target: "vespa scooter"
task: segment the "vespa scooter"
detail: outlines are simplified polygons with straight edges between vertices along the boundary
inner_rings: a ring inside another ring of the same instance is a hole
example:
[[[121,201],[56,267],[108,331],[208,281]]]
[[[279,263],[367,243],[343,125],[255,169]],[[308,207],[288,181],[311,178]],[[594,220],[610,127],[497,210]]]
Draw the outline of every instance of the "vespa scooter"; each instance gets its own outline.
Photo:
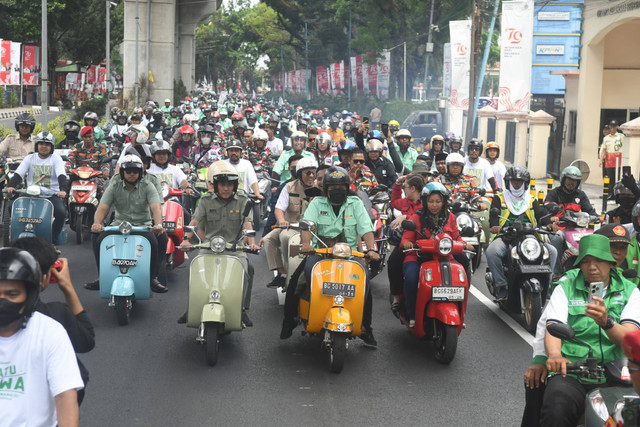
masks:
[[[415,316],[415,326],[411,328],[405,307],[401,307],[400,314],[401,322],[418,338],[433,341],[435,350],[435,359],[442,363],[448,364],[453,360],[457,349],[458,336],[462,331],[467,304],[469,284],[465,269],[457,262],[450,259],[450,255],[463,253],[465,242],[453,241],[449,234],[443,233],[429,239],[419,239],[416,243],[418,248],[404,250],[404,252],[413,251],[431,255],[432,260],[421,263],[417,294]],[[404,230],[418,231],[414,221],[406,220],[401,223]]]
[[[169,271],[183,264],[185,256],[184,252],[175,250],[183,240],[184,234],[184,212],[181,204],[171,199],[173,197],[181,197],[184,191],[170,187],[167,183],[163,182],[162,185],[164,203],[162,207],[163,223],[163,227],[167,233],[168,237],[168,241],[166,251],[166,267]]]
[[[83,240],[83,230],[91,226],[94,214],[99,202],[96,178],[102,175],[102,172],[86,166],[68,170],[72,183],[69,194],[69,201],[70,227],[76,232],[76,244],[82,244]]]
[[[27,187],[27,189],[16,189],[14,192],[23,196],[14,200],[11,209],[11,216],[10,239],[11,242],[23,237],[41,237],[55,244],[60,245],[65,244],[67,239],[67,228],[63,226],[58,236],[52,236],[52,229],[54,217],[53,212],[54,208],[52,202],[46,199],[58,193],[49,188],[33,184]],[[5,188],[2,193],[7,193]]]

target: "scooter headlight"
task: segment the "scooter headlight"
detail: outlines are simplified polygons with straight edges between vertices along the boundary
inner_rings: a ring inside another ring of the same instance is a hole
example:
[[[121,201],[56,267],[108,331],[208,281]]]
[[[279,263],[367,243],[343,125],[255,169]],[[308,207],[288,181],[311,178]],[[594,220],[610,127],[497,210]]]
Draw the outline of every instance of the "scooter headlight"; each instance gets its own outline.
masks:
[[[451,239],[449,238],[444,238],[440,240],[439,245],[439,250],[442,255],[447,255],[451,252],[453,247],[453,243]]]
[[[520,251],[525,258],[529,261],[534,261],[540,257],[542,250],[540,242],[536,239],[532,237],[528,237],[521,242],[520,247]]]
[[[352,253],[352,250],[350,246],[346,243],[336,243],[332,248],[332,253],[335,258],[341,258],[345,259],[351,257]]]
[[[224,238],[220,236],[215,236],[211,239],[210,244],[210,248],[213,252],[218,253],[223,253],[226,248],[226,242]]]
[[[590,218],[588,213],[584,212],[578,212],[576,215],[576,223],[578,227],[583,228],[587,228],[589,224],[589,220]]]
[[[603,421],[607,421],[609,417],[608,409],[607,409],[605,401],[603,397],[599,391],[598,391],[588,396],[590,397],[588,400],[592,407],[594,411]]]
[[[33,196],[38,196],[41,194],[41,190],[40,186],[36,185],[32,185],[28,186],[26,191],[28,195]]]
[[[119,232],[122,234],[128,234],[130,233],[132,229],[132,226],[129,222],[125,221],[121,223],[119,227]]]
[[[465,227],[475,228],[474,227],[474,221],[469,217],[471,216],[464,214],[462,214],[457,217],[457,224],[458,228],[460,231]]]

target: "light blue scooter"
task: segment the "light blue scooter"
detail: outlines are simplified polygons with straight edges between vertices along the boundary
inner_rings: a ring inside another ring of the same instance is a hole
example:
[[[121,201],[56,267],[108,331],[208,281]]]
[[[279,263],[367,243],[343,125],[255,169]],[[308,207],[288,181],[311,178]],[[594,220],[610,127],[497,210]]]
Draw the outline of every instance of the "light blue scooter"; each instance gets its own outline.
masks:
[[[15,193],[22,195],[13,201],[11,213],[10,241],[12,242],[20,238],[27,237],[40,237],[59,245],[66,243],[67,237],[67,228],[63,226],[58,236],[55,240],[52,235],[52,227],[54,219],[53,211],[54,211],[53,203],[46,199],[58,193],[50,188],[37,185],[31,185],[24,189],[16,189]]]
[[[118,323],[123,326],[128,324],[133,303],[137,300],[145,300],[150,298],[150,274],[151,246],[149,242],[144,236],[131,234],[131,232],[147,232],[150,228],[146,226],[132,226],[126,221],[117,226],[106,226],[103,231],[117,231],[121,234],[114,234],[106,236],[100,244],[100,266],[99,270],[100,298],[109,300],[109,307],[116,309]]]

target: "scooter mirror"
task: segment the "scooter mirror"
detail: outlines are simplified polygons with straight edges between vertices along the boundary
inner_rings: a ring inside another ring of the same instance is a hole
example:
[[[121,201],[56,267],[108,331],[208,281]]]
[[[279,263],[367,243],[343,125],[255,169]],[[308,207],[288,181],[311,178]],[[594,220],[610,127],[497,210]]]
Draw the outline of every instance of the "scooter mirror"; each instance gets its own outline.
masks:
[[[243,236],[248,237],[255,237],[256,233],[256,231],[254,230],[245,230],[247,229],[243,230]]]
[[[315,223],[314,223],[311,221],[305,220],[301,220],[299,223],[299,228],[304,231],[311,231],[315,230]]]
[[[558,204],[554,202],[550,202],[545,204],[544,205],[544,206],[548,213],[554,215],[558,213],[560,209]]]
[[[474,235],[474,231],[472,227],[466,226],[464,227],[463,227],[460,233],[462,237],[473,237]]]
[[[490,215],[499,216],[501,212],[500,211],[498,208],[492,208],[490,211]]]
[[[246,204],[243,213],[243,217],[247,217],[251,212],[253,208],[254,202],[250,199],[249,199]]]
[[[409,220],[406,220],[402,221],[401,225],[404,230],[414,231],[417,230],[417,226],[416,225],[413,221]]]
[[[562,323],[553,323],[547,326],[547,331],[553,336],[562,340],[570,340],[575,337],[575,333],[574,329],[570,326],[566,324]]]

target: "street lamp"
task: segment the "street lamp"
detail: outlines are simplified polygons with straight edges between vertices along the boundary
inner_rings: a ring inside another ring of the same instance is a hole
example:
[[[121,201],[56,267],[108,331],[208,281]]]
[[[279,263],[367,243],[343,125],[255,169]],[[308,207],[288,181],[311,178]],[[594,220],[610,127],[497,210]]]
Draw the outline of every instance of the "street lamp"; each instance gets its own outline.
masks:
[[[106,0],[106,59],[105,64],[106,62],[105,83],[106,87],[107,97],[109,96],[110,82],[110,6],[117,6],[117,4],[108,0]]]

